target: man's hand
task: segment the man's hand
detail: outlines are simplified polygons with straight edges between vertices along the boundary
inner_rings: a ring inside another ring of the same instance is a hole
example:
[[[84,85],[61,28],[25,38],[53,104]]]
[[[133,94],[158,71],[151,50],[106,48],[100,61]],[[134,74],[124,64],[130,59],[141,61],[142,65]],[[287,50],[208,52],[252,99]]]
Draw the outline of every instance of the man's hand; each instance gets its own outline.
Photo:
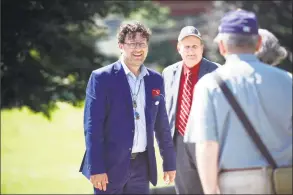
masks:
[[[106,186],[108,183],[108,178],[106,173],[101,174],[91,175],[90,180],[94,187],[100,190],[106,191]]]
[[[166,171],[168,172],[164,172],[164,176],[163,179],[165,183],[170,184],[173,182],[174,182],[174,180],[176,175],[176,171]]]

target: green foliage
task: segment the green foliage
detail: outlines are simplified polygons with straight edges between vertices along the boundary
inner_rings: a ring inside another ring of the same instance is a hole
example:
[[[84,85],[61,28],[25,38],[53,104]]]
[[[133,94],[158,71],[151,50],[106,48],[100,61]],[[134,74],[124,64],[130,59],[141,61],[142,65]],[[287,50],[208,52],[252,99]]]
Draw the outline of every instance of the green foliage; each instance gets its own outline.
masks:
[[[145,60],[149,63],[156,63],[164,67],[172,64],[178,61],[182,60],[176,48],[176,41],[173,45],[171,41],[162,41],[158,43],[153,43],[150,45],[150,49],[147,60]]]
[[[91,71],[104,65],[111,63],[117,59],[113,57],[107,57],[102,54],[96,46],[96,41],[102,40],[107,38],[108,31],[104,25],[98,23],[97,21],[101,20],[109,15],[113,14],[134,19],[140,16],[145,16],[145,10],[152,10],[153,14],[148,16],[149,21],[153,25],[159,22],[165,21],[166,10],[149,1],[103,1],[81,0],[68,1],[66,0],[5,0],[1,1],[2,13],[1,76],[1,86],[2,90],[1,97],[1,108],[7,108],[20,107],[25,105],[36,112],[42,112],[49,118],[50,112],[56,108],[56,101],[65,101],[77,105],[84,99],[85,89]]]
[[[226,12],[240,8],[247,10],[252,11],[257,15],[259,23],[259,27],[267,29],[276,35],[279,40],[281,45],[285,47],[290,54],[278,67],[286,70],[292,72],[292,1],[214,1],[212,10],[204,15],[203,16],[207,22],[202,26],[198,28],[204,32],[205,50],[205,56],[210,59],[222,64],[225,62],[225,59],[219,54],[217,44],[213,42],[213,38],[214,39],[218,32],[217,30],[221,19]]]
[[[284,46],[291,54],[293,49],[292,44],[292,1],[237,1],[237,5],[242,8],[248,10],[254,11],[258,18],[260,28],[268,29],[270,31],[279,39],[281,45]],[[292,58],[289,62],[289,58],[285,59],[279,66],[279,67],[288,71],[292,72]]]
[[[36,112],[41,112],[49,117],[52,110],[56,109],[55,101],[66,101],[77,107],[83,99],[88,78],[92,70],[113,62],[118,58],[104,55],[96,46],[97,41],[106,40],[110,32],[100,21],[108,16],[115,15],[122,18],[126,17],[125,21],[134,20],[140,20],[151,28],[162,29],[153,34],[175,25],[168,17],[169,10],[151,1],[112,1],[106,0],[102,1],[82,0],[1,0],[1,8],[2,26],[1,49],[1,108],[11,108],[25,105]],[[238,7],[255,11],[259,19],[260,27],[268,29],[278,37],[281,44],[287,48],[291,57],[286,59],[279,67],[292,72],[292,1],[213,1],[214,7],[205,17],[207,22],[202,26],[196,26],[204,33],[205,49],[205,57],[220,63],[225,62],[217,51],[217,46],[212,41],[217,32],[218,24],[225,12]],[[181,59],[176,50],[176,45],[168,41],[162,41],[157,43],[151,42],[147,63],[155,63],[165,67]]]
[[[170,12],[169,8],[160,6],[159,4],[147,1],[144,1],[144,6],[139,9],[135,12],[133,12],[129,15],[129,19],[132,19],[140,21],[147,25],[150,28],[158,27],[163,28],[167,28],[175,24],[174,23],[172,20],[168,19],[169,13]]]

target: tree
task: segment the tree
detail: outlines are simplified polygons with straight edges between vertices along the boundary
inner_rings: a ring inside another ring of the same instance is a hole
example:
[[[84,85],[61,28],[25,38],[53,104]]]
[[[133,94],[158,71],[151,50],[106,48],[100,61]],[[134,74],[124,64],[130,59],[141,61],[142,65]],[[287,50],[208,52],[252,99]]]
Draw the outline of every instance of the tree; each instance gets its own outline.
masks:
[[[292,72],[292,14],[292,1],[285,0],[281,1],[238,1],[237,4],[241,8],[255,12],[258,18],[260,28],[268,29],[270,31],[279,39],[281,45],[285,47],[289,53],[288,58],[281,63],[278,67],[286,70]],[[291,54],[291,59],[289,58]]]
[[[164,9],[150,1],[103,1],[81,0],[1,0],[1,7],[2,26],[1,63],[1,109],[7,108],[27,106],[35,112],[41,112],[49,117],[51,112],[56,106],[56,101],[66,101],[75,105],[79,105],[84,98],[86,84],[89,76],[92,70],[114,61],[113,57],[107,57],[103,55],[95,45],[97,41],[106,38],[108,33],[107,28],[99,22],[110,14],[117,14],[125,17],[138,16],[144,14],[145,10],[151,10],[152,14],[145,16],[147,20],[152,21],[152,25],[164,22],[167,18],[167,13]]]
[[[182,60],[180,55],[177,50],[176,47],[177,42],[172,42],[168,40],[167,40],[156,43],[154,43],[150,44],[150,50],[148,55],[147,62],[157,64],[162,68],[172,64],[178,61]]]
[[[222,63],[224,62],[224,58],[220,56],[217,50],[217,45],[214,43],[212,41],[218,32],[217,30],[221,19],[226,12],[240,8],[254,12],[257,16],[260,28],[265,28],[274,33],[279,40],[281,45],[285,47],[289,53],[288,58],[281,63],[278,67],[286,70],[292,72],[292,1],[213,1],[213,9],[204,16],[206,20],[206,25],[200,28],[204,31],[206,46],[206,53],[208,58],[216,61]]]

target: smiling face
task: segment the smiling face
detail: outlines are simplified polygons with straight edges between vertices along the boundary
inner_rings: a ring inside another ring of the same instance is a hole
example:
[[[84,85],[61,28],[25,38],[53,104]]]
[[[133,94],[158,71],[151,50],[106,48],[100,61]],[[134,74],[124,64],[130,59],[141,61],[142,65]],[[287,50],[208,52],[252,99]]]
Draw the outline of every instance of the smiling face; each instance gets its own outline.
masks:
[[[198,38],[194,36],[187,36],[179,42],[178,41],[177,49],[182,58],[183,62],[187,65],[185,66],[191,67],[197,64],[201,61],[203,53],[203,48],[204,48],[201,40]]]
[[[143,33],[137,32],[134,36],[130,36],[130,34],[128,34],[126,35],[124,43],[119,43],[119,47],[122,53],[122,57],[126,65],[134,67],[138,67],[142,65],[144,62],[147,56],[148,52],[148,45],[147,38],[143,37],[142,34]]]

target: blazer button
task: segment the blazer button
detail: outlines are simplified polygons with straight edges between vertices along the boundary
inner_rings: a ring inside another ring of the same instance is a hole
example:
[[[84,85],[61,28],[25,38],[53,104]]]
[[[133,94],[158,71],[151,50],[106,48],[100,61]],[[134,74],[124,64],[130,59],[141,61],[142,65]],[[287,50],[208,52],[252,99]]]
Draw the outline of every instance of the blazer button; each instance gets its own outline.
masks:
[[[130,152],[132,148],[129,148],[129,150]]]

